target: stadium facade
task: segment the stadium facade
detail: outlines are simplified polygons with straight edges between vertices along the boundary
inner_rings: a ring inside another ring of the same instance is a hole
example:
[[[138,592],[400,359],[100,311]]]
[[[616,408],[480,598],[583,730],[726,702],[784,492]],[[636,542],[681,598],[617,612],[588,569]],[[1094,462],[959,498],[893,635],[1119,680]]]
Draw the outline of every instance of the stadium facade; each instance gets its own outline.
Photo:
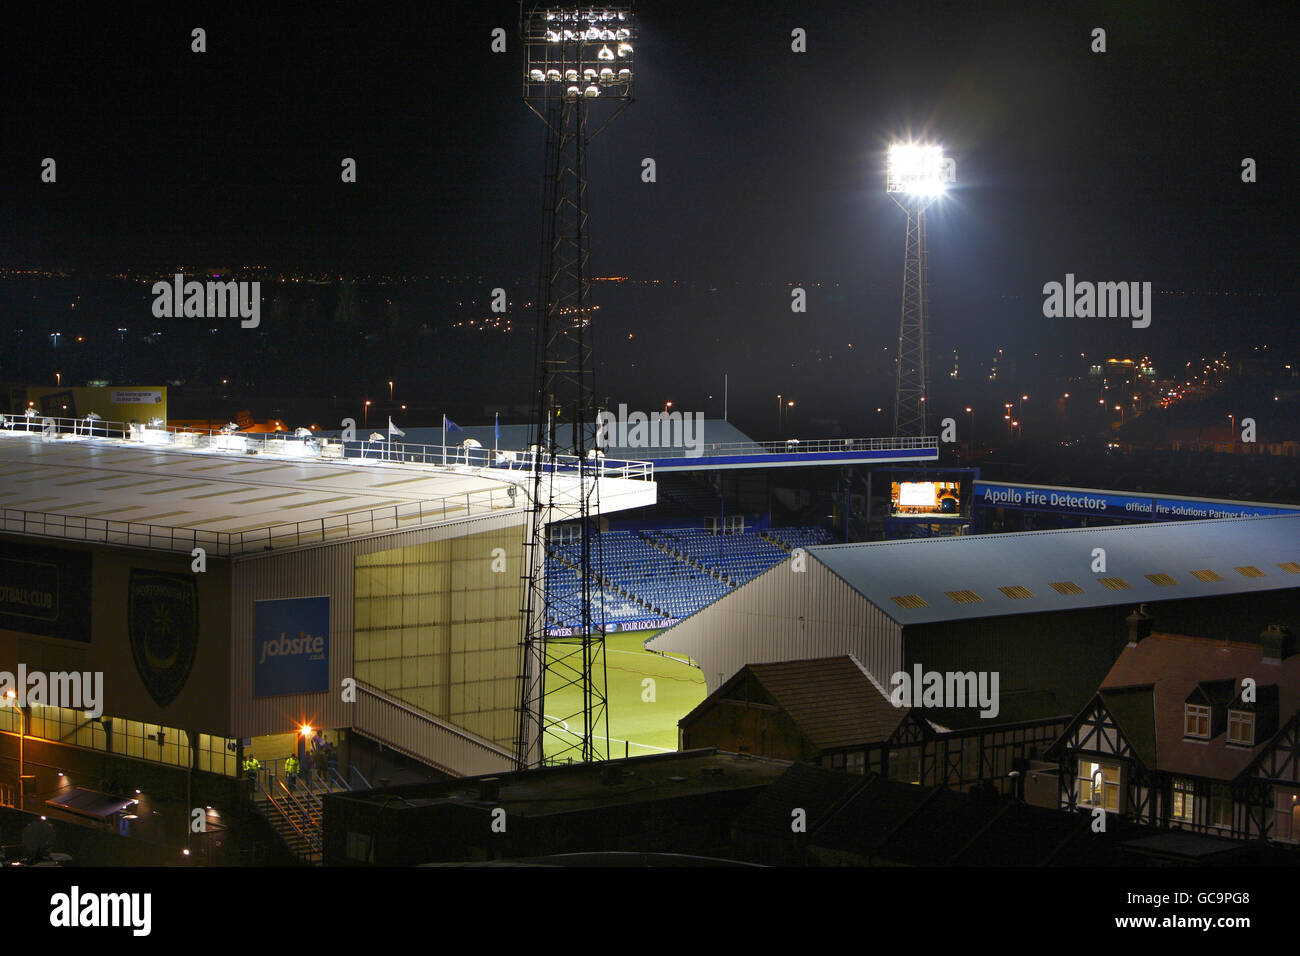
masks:
[[[245,436],[111,425],[58,421],[46,426],[11,421],[0,433],[0,672],[100,675],[102,712],[89,717],[83,700],[42,699],[0,708],[0,781],[4,802],[38,810],[46,796],[83,782],[127,792],[145,777],[181,793],[200,775],[209,794],[222,779],[236,795],[251,755],[272,775],[297,748],[306,724],[336,744],[339,777],[347,778],[349,747],[356,736],[454,776],[510,769],[517,723],[522,550],[529,513],[526,452],[507,463],[468,451],[452,464],[433,463],[416,445],[400,460],[310,436]],[[656,500],[650,465],[606,460],[600,465],[603,510],[645,507]],[[561,476],[573,463],[547,461]]]

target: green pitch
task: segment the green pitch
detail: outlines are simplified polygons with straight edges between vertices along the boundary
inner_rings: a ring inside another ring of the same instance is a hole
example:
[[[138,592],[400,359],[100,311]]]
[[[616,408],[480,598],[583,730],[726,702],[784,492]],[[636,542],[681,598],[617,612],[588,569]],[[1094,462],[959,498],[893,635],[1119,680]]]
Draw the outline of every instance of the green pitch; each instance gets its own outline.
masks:
[[[609,730],[608,754],[612,758],[676,751],[678,743],[677,721],[705,698],[705,680],[699,668],[646,651],[642,644],[658,631],[613,635],[605,640],[606,684]],[[581,696],[576,687],[569,687],[546,695],[545,714],[553,720],[567,720],[565,725],[557,728],[560,736],[564,736],[564,726],[580,729],[580,722],[566,716],[581,711]],[[564,747],[551,733],[546,736],[546,755],[551,756]],[[652,688],[642,687],[646,677],[653,680]]]

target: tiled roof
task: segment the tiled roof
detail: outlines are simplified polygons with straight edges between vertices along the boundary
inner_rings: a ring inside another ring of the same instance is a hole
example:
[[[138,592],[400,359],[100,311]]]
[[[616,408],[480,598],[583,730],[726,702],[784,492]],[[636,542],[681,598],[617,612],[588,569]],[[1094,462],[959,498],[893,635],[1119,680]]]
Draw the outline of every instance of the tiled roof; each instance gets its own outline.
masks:
[[[1258,734],[1255,747],[1229,745],[1226,729],[1207,741],[1184,738],[1184,704],[1195,689],[1217,681],[1230,681],[1240,690],[1242,678],[1253,678],[1260,689],[1276,683],[1280,725],[1284,725],[1300,708],[1300,655],[1291,655],[1279,663],[1264,663],[1260,644],[1233,642],[1166,634],[1155,634],[1123,650],[1101,686],[1102,699],[1113,711],[1124,734],[1150,769],[1227,781],[1237,777],[1267,745],[1268,738]],[[1144,694],[1132,690],[1149,684]]]
[[[747,669],[815,746],[823,751],[888,740],[907,714],[907,708],[893,706],[863,669],[848,655],[808,660],[748,665]]]

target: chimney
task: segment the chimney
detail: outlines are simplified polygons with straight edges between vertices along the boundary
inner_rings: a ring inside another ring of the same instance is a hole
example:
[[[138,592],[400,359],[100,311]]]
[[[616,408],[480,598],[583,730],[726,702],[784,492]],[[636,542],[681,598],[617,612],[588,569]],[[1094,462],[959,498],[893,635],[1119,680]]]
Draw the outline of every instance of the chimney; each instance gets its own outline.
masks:
[[[1126,623],[1128,627],[1129,637],[1128,646],[1133,647],[1152,633],[1152,619],[1148,611],[1148,605],[1143,603],[1133,613],[1126,618]]]
[[[1262,649],[1261,658],[1264,663],[1278,664],[1292,653],[1292,635],[1289,629],[1283,625],[1271,624],[1260,634]]]

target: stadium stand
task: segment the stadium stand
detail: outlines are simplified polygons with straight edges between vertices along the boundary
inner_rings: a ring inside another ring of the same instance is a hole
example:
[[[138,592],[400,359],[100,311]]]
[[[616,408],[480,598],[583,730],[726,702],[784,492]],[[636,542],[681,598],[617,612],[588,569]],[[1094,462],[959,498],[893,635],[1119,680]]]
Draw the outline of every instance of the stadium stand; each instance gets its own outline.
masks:
[[[823,529],[803,527],[719,534],[697,528],[674,528],[610,531],[601,535],[604,576],[593,597],[602,603],[607,625],[636,623],[660,618],[678,620],[689,616],[780,562],[792,548],[827,543],[831,538]],[[547,578],[554,597],[551,627],[572,627],[578,625],[579,557],[568,543],[556,542],[548,550]],[[558,610],[569,604],[573,611]]]

